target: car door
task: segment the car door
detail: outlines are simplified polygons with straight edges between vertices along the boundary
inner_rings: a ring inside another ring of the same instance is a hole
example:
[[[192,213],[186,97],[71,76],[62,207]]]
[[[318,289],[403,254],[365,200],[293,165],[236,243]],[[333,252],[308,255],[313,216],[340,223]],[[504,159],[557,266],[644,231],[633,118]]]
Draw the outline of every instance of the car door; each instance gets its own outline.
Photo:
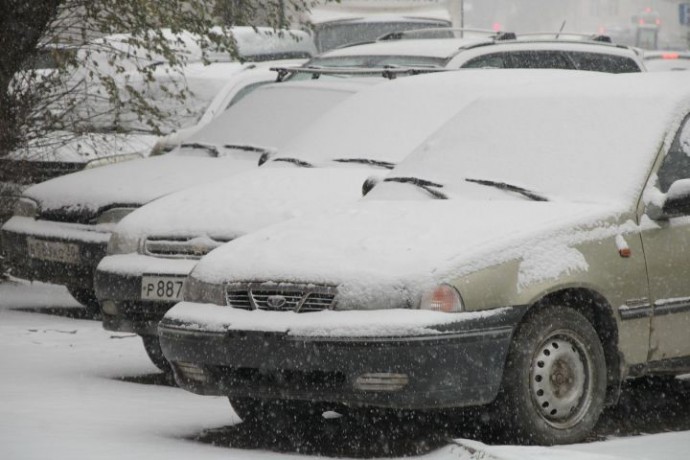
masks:
[[[649,362],[690,356],[690,214],[668,219],[651,220],[648,216],[642,216],[642,238],[648,272],[649,290],[653,309],[652,314]],[[656,175],[652,176],[647,187],[666,193],[675,181],[690,178],[690,116],[683,123],[661,163]],[[650,215],[649,206],[646,212]]]

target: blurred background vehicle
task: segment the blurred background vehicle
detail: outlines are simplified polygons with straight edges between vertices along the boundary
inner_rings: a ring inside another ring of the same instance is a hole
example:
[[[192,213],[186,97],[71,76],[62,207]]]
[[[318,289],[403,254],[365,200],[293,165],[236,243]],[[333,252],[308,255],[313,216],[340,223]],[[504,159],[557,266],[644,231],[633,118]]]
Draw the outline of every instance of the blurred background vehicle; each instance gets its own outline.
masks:
[[[686,51],[646,51],[644,54],[644,63],[648,71],[682,71],[690,69],[690,52]]]

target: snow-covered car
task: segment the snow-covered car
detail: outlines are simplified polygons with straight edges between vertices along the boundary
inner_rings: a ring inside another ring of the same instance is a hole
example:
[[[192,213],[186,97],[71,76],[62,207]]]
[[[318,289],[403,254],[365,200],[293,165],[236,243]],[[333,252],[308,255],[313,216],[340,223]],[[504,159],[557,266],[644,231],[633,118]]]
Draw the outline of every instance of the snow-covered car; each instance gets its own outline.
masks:
[[[170,370],[159,349],[156,327],[164,313],[182,298],[185,278],[200,258],[215,248],[246,233],[293,217],[321,212],[358,199],[368,177],[390,168],[481,93],[507,85],[516,86],[539,79],[561,78],[560,72],[540,73],[514,72],[507,81],[504,74],[495,71],[485,76],[482,72],[440,75],[433,78],[404,79],[366,89],[334,108],[284,147],[283,151],[263,167],[210,185],[191,188],[152,202],[124,218],[113,231],[106,256],[97,267],[94,282],[95,292],[101,304],[104,327],[109,330],[136,333],[142,336],[147,353],[159,368]]]
[[[205,256],[188,276],[184,299],[167,313],[159,326],[160,343],[180,386],[195,393],[227,396],[241,417],[254,419],[287,412],[281,401],[290,401],[291,416],[309,408],[340,411],[353,406],[411,409],[450,408],[489,404],[495,422],[525,442],[556,444],[580,441],[592,429],[605,405],[616,403],[623,379],[652,374],[678,374],[690,371],[690,88],[679,73],[646,73],[544,82],[481,95],[414,151],[355,206],[280,223],[239,238]]]
[[[597,71],[613,73],[641,72],[645,69],[638,51],[633,48],[606,42],[604,38],[593,36],[590,40],[570,35],[558,36],[530,35],[520,36],[510,33],[479,34],[475,32],[464,32],[464,38],[454,38],[455,31],[438,28],[425,31],[414,31],[390,34],[388,38],[369,43],[332,50],[316,57],[306,63],[306,67],[379,67],[388,66],[441,67],[453,69],[464,68],[541,68]]]
[[[690,52],[684,51],[645,51],[644,56],[644,63],[648,71],[679,71],[690,70]]]
[[[93,274],[98,263],[105,254],[112,228],[125,215],[144,204],[162,196],[185,188],[226,178],[248,169],[256,168],[261,156],[273,152],[332,107],[354,93],[359,86],[328,82],[296,82],[268,85],[256,89],[182,144],[180,148],[164,155],[82,171],[50,180],[26,189],[17,204],[13,216],[0,230],[6,265],[14,276],[66,285],[73,296],[95,313],[101,310],[93,293]]]
[[[317,53],[310,33],[297,30],[276,31],[270,28],[232,27],[229,32],[236,42],[239,62],[227,53],[208,49],[206,58],[211,64],[204,63],[202,50],[193,35],[185,32],[175,34],[164,28],[161,32],[185,58],[186,64],[182,72],[172,70],[164,63],[168,60],[163,56],[145,52],[132,34],[115,34],[96,39],[83,46],[51,44],[43,45],[40,52],[26,64],[28,75],[16,76],[28,86],[35,79],[53,75],[57,84],[60,78],[55,69],[65,60],[82,66],[62,68],[71,102],[65,103],[62,98],[50,109],[59,112],[66,110],[77,115],[78,126],[74,126],[74,131],[55,131],[2,159],[0,183],[0,224],[6,221],[18,197],[27,186],[70,172],[118,161],[148,156],[155,144],[157,152],[169,149],[198,130],[220,113],[218,104],[223,103],[223,109],[269,78],[267,69],[259,76],[248,69],[266,69],[274,65],[297,65]],[[138,114],[125,112],[114,115],[98,77],[93,75],[107,75],[114,79],[113,84],[120,87],[131,86],[155,104],[163,115],[158,127],[165,137],[160,138]],[[191,93],[182,101],[169,95],[184,87]],[[150,76],[143,77],[135,69],[154,66]]]

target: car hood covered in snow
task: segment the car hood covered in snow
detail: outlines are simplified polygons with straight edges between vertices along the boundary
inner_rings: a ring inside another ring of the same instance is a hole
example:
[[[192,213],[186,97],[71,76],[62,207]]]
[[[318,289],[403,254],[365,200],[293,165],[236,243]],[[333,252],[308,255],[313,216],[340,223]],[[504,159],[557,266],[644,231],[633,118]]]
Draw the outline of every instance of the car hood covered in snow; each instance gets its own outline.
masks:
[[[209,237],[220,241],[228,240],[274,223],[302,216],[311,212],[325,211],[332,207],[356,201],[361,195],[361,186],[365,179],[373,173],[372,169],[363,167],[305,168],[265,168],[240,174],[230,179],[188,189],[157,200],[125,217],[116,227],[115,232],[118,236],[140,238],[145,236],[168,237]]]
[[[65,215],[79,215],[78,221],[91,219],[104,207],[112,207],[112,205],[137,207],[163,195],[197,184],[222,178],[255,167],[257,163],[255,155],[244,161],[227,158],[209,158],[168,155],[163,157],[150,158],[117,164],[106,167],[87,170],[61,177],[33,186],[25,191],[24,195],[35,200],[39,203],[42,215],[49,215],[58,212]]]
[[[264,282],[312,283],[337,286],[340,295],[339,308],[348,308],[348,299],[358,299],[354,308],[389,308],[410,305],[425,288],[442,281],[511,260],[522,259],[528,269],[530,254],[539,254],[536,248],[550,242],[561,250],[553,251],[554,259],[541,265],[544,276],[582,267],[582,260],[570,248],[589,235],[602,235],[591,230],[592,225],[611,221],[616,211],[599,205],[539,202],[499,201],[363,201],[352,207],[337,209],[325,214],[304,219],[295,219],[242,237],[212,252],[200,261],[192,273],[193,277],[207,283],[248,282]],[[602,225],[615,236],[620,229],[607,223]]]

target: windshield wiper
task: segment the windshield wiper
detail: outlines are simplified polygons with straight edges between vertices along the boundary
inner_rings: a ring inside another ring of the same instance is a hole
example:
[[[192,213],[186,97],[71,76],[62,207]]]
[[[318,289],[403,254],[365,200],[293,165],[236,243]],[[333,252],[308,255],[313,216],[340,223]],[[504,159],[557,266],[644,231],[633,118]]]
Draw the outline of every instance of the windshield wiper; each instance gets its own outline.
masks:
[[[272,153],[271,150],[264,148],[256,146],[245,144],[226,144],[222,146],[227,149],[232,149],[245,151],[250,152],[254,152],[263,155],[263,154]]]
[[[344,163],[353,163],[364,164],[381,167],[388,169],[392,169],[396,166],[395,163],[363,158],[340,158],[332,160],[335,162]]]
[[[474,183],[478,184],[497,188],[506,191],[518,193],[526,197],[535,201],[548,201],[548,198],[543,196],[524,188],[503,182],[488,180],[465,178],[466,182]]]
[[[447,195],[437,190],[434,190],[434,188],[443,188],[443,185],[423,179],[418,178],[414,177],[392,177],[384,179],[384,182],[392,182],[407,183],[412,184],[424,190],[428,193],[435,198],[440,199],[448,199]]]
[[[279,161],[291,163],[301,167],[310,168],[314,166],[312,164],[302,160],[295,158],[287,157],[283,157],[285,158],[277,158],[272,161],[274,161],[278,162]]]
[[[204,150],[211,154],[214,158],[219,156],[219,152],[216,146],[208,144],[198,143],[185,143],[180,145],[181,148],[188,148],[193,149]]]

